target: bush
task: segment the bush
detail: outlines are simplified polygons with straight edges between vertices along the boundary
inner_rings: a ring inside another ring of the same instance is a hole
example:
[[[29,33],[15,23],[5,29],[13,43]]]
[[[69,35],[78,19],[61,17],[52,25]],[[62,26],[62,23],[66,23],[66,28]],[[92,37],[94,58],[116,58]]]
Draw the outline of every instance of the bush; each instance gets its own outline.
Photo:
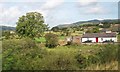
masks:
[[[87,63],[88,65],[95,64],[99,63],[99,59],[97,57],[93,55],[89,55],[87,59]]]
[[[2,66],[3,70],[19,70],[17,69],[22,70],[26,69],[30,69],[34,68],[32,67],[33,65],[35,69],[38,64],[39,60],[43,58],[47,53],[46,49],[38,48],[33,40],[32,40],[28,38],[23,38],[25,39],[21,39],[19,40],[17,39],[3,40],[2,47],[3,52],[2,53],[2,62],[3,60]],[[38,60],[37,61],[37,62],[34,61]],[[34,62],[34,66],[33,64]]]
[[[75,58],[77,61],[79,65],[80,70],[81,69],[85,69],[87,66],[87,61],[85,57],[83,55],[79,54],[75,56]]]
[[[48,33],[45,35],[46,43],[46,47],[53,48],[51,47],[56,47],[58,44],[58,36],[54,34],[50,33]]]
[[[66,45],[72,45],[72,42],[70,41],[68,41]]]
[[[60,50],[50,51],[48,52],[48,56],[47,54],[44,58],[42,58],[39,64],[39,69],[46,70],[75,70],[79,67],[76,66],[76,59],[75,61],[73,53],[71,54],[70,55],[68,51],[68,54],[66,49],[64,52],[64,49],[58,49]]]
[[[24,38],[22,41],[21,46],[25,48],[33,48],[37,47],[34,40],[33,40],[29,38]]]
[[[2,36],[6,37],[5,38],[5,39],[9,39],[11,34],[10,35],[10,31],[2,31]]]
[[[110,44],[112,45],[109,44],[107,45],[105,45],[102,49],[98,50],[100,51],[96,53],[96,56],[99,58],[100,62],[100,63],[105,64],[103,63],[108,63],[112,61],[117,61],[118,59],[118,51],[117,53],[118,49],[118,45],[114,45]]]

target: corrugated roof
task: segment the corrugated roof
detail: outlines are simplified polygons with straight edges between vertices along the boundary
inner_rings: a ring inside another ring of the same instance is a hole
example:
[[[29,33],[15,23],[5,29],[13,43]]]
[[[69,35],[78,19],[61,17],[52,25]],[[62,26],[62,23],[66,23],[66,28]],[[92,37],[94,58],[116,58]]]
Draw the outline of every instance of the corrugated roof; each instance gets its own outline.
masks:
[[[89,38],[102,37],[116,37],[116,33],[87,33],[83,35],[82,38]]]

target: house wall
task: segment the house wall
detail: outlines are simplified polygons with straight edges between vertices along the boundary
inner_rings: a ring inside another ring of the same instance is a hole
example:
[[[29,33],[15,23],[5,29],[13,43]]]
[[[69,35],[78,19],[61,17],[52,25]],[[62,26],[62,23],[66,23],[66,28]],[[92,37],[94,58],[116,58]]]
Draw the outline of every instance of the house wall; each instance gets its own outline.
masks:
[[[117,42],[117,37],[107,37],[109,38],[105,37],[107,38],[103,38],[103,41],[110,40],[112,39],[114,42]]]
[[[81,43],[81,38],[80,37],[78,38],[73,38],[73,43],[79,43],[77,44]]]
[[[96,42],[96,38],[82,38],[82,42],[84,42],[88,40],[92,40],[92,42]]]
[[[117,37],[108,37],[104,38],[98,38],[98,42],[102,42],[107,40],[111,40],[111,39],[115,42],[117,42]],[[81,41],[84,42],[88,40],[92,40],[92,42],[96,42],[96,38],[82,38]]]

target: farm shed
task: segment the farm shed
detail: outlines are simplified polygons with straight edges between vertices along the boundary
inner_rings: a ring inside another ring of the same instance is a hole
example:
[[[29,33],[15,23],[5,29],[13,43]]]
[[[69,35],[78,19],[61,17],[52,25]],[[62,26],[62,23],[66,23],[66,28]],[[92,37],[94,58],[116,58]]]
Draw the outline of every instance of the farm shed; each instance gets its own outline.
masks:
[[[116,33],[87,33],[83,35],[81,39],[81,40],[83,43],[86,42],[96,42],[94,43],[103,42],[117,42],[117,38]]]

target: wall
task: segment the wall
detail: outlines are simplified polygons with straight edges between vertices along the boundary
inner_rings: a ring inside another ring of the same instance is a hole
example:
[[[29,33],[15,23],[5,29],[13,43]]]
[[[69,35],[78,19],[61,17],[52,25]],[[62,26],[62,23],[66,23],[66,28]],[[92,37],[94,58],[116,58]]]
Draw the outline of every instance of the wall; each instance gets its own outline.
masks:
[[[107,38],[103,38],[103,41],[107,40],[111,40],[111,39],[115,42],[117,42],[117,37],[109,37]]]
[[[96,38],[82,38],[82,42],[84,42],[88,40],[92,40],[92,42],[96,42]]]
[[[108,37],[104,38],[98,38],[98,42],[102,42],[107,40],[111,40],[111,39],[115,42],[117,42],[117,37]],[[92,40],[92,42],[96,42],[96,38],[82,38],[82,42],[84,42],[88,40]]]

